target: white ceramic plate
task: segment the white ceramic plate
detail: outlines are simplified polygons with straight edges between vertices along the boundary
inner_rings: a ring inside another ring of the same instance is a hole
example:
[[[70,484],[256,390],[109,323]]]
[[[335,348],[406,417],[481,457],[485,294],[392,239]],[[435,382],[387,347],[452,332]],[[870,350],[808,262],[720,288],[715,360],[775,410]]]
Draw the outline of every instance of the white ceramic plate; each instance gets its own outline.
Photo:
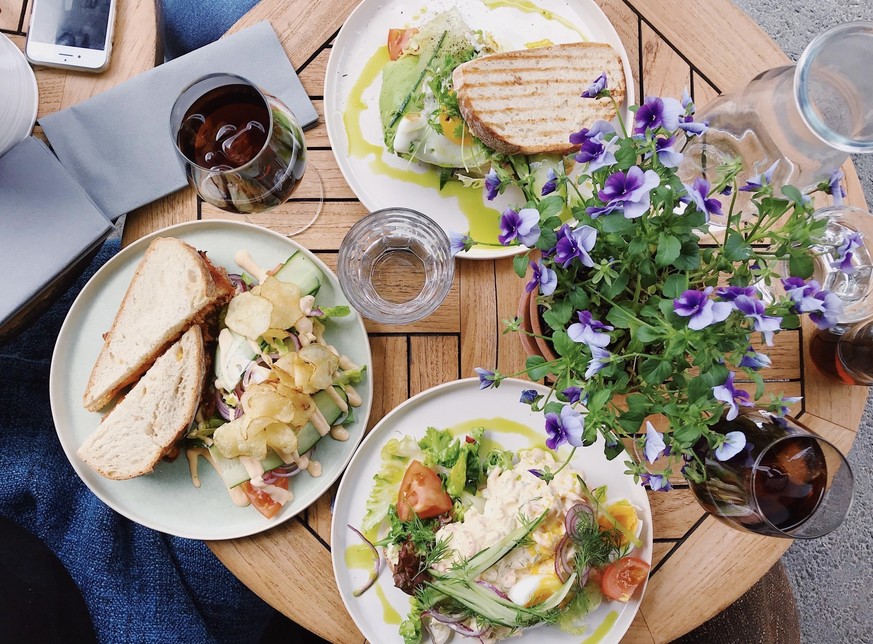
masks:
[[[9,90],[0,102],[0,151],[0,155],[28,136],[32,131],[36,118],[38,106],[38,87],[34,73],[24,55],[8,37],[0,33],[0,86]],[[1,104],[7,99],[5,107]]]
[[[498,389],[479,391],[479,379],[473,378],[440,385],[413,397],[390,412],[369,434],[353,458],[342,480],[335,500],[332,527],[332,557],[336,580],[346,607],[367,640],[385,644],[403,641],[398,632],[398,624],[387,623],[384,616],[393,611],[404,620],[409,610],[409,596],[394,587],[390,571],[384,565],[376,586],[356,598],[351,593],[368,579],[369,570],[351,569],[345,563],[346,548],[360,544],[360,539],[346,525],[361,526],[373,476],[381,467],[380,450],[389,439],[406,435],[421,438],[429,425],[440,428],[463,427],[464,432],[475,426],[501,427],[501,419],[512,421],[526,427],[518,433],[510,433],[506,422],[502,423],[503,432],[486,431],[485,435],[506,448],[514,450],[532,446],[543,446],[545,436],[543,416],[519,401],[522,390],[533,388],[545,393],[548,389],[535,383],[512,379],[504,380]],[[643,548],[634,553],[650,563],[652,557],[652,515],[645,490],[624,473],[626,459],[620,456],[610,462],[604,457],[602,437],[592,447],[578,449],[571,464],[592,487],[607,484],[607,499],[627,498],[641,510]],[[602,644],[617,643],[629,627],[637,611],[644,587],[628,603],[606,602],[588,616],[589,633],[603,633]],[[520,638],[510,641],[531,644],[542,642],[576,644],[585,639],[550,627],[531,629]],[[614,622],[601,630],[597,629],[606,622]],[[560,453],[566,456],[569,448],[563,447]]]
[[[524,48],[527,43],[548,39],[557,44],[585,39],[610,43],[622,57],[627,83],[627,106],[634,102],[632,74],[626,52],[614,28],[593,0],[364,0],[349,16],[336,38],[327,67],[324,92],[326,124],[331,145],[345,179],[362,203],[371,211],[386,207],[401,206],[419,210],[432,217],[448,232],[466,233],[470,229],[483,242],[486,235],[497,244],[499,214],[510,204],[517,204],[519,195],[505,194],[488,203],[479,189],[463,189],[457,184],[440,193],[437,171],[390,154],[384,149],[378,103],[381,86],[381,68],[378,51],[385,46],[388,29],[422,25],[430,16],[456,6],[470,28],[487,30],[505,50]],[[525,249],[479,246],[461,256],[474,259],[491,259],[519,253]],[[350,153],[350,140],[361,142],[353,131],[350,136],[346,118],[354,131],[359,123],[364,142],[361,155]],[[357,119],[350,106],[357,102],[354,97],[360,89],[365,106]]]
[[[79,476],[102,501],[131,520],[168,534],[204,540],[237,538],[269,529],[296,515],[324,494],[345,468],[362,437],[371,408],[372,387],[369,373],[358,388],[364,404],[356,410],[356,421],[348,427],[351,437],[345,443],[326,438],[318,443],[314,458],[323,465],[323,474],[316,479],[304,472],[292,479],[293,498],[272,521],[265,518],[252,507],[235,507],[214,468],[200,458],[201,489],[193,487],[184,453],[171,463],[160,462],[151,474],[124,481],[105,480],[77,457],[76,450],[98,425],[101,415],[84,410],[81,399],[92,367],[102,344],[101,334],[109,329],[134,271],[151,240],[157,235],[178,238],[207,253],[211,261],[233,272],[240,272],[233,259],[236,250],[247,249],[258,264],[269,268],[284,260],[295,250],[301,250],[316,262],[327,277],[317,294],[317,301],[326,305],[348,304],[333,273],[326,265],[295,242],[263,228],[243,223],[212,220],[191,222],[164,229],[137,241],[120,252],[95,274],[72,305],[60,332],[53,355],[50,377],[50,398],[56,431],[67,456]],[[327,338],[356,364],[372,365],[367,335],[362,320],[354,311],[349,317],[328,320]]]

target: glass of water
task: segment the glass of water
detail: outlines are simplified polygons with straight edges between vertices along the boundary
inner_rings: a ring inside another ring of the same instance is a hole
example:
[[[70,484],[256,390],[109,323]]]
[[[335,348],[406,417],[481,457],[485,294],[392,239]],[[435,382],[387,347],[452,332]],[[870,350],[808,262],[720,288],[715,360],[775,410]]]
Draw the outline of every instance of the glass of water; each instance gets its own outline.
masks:
[[[344,237],[338,252],[338,276],[343,290],[351,305],[367,318],[383,324],[407,324],[421,319],[433,313],[441,304],[451,288],[454,272],[454,263],[448,237],[442,228],[430,218],[415,210],[403,208],[389,208],[376,211],[357,222]]]

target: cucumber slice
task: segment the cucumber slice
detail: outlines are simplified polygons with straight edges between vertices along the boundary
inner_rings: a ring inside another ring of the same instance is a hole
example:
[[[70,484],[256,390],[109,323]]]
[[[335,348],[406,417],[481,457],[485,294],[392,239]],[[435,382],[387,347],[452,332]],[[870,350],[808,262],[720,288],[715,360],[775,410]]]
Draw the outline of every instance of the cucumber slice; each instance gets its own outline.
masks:
[[[209,450],[215,461],[218,471],[228,488],[232,488],[250,479],[248,472],[238,458],[227,459],[222,456],[216,446],[212,445]],[[330,395],[324,390],[313,395],[313,399],[316,405],[329,424],[333,424],[339,419],[343,412]],[[298,453],[302,454],[310,450],[322,437],[316,428],[311,423],[307,423],[298,434]],[[285,464],[279,455],[274,450],[269,450],[266,458],[260,462],[265,472]],[[339,395],[347,401],[347,396],[341,387],[333,386]]]
[[[283,282],[296,284],[300,289],[302,295],[314,295],[320,287],[323,276],[321,269],[308,257],[303,252],[295,252],[286,261],[281,268],[274,273],[275,278]]]

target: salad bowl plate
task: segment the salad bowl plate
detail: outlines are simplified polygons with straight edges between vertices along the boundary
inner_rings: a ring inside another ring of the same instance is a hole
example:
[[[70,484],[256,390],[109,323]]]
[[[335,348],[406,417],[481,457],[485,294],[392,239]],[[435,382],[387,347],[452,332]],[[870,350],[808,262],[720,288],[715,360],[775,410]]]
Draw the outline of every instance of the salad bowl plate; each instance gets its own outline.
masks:
[[[506,50],[521,49],[541,43],[560,43],[586,40],[609,43],[622,58],[627,88],[625,107],[634,103],[632,72],[627,54],[614,28],[593,0],[364,0],[351,14],[337,35],[326,70],[324,93],[325,120],[332,148],[344,177],[355,194],[369,211],[396,206],[420,210],[438,222],[446,232],[470,233],[476,241],[493,243],[495,246],[478,245],[461,256],[472,259],[494,259],[524,252],[524,247],[502,247],[497,242],[499,214],[509,205],[518,206],[521,194],[510,191],[487,203],[482,190],[464,187],[456,180],[440,191],[438,170],[414,163],[388,152],[384,147],[379,109],[381,70],[387,60],[385,45],[389,29],[419,25],[437,13],[456,8],[472,30],[483,30],[491,34]]]
[[[323,495],[341,474],[363,436],[372,403],[372,377],[369,371],[357,388],[364,402],[355,412],[355,420],[347,427],[351,438],[343,442],[326,438],[319,442],[312,457],[323,466],[319,478],[302,473],[291,480],[294,498],[283,506],[276,518],[268,520],[253,508],[234,505],[221,478],[205,460],[199,459],[200,488],[194,487],[184,450],[171,462],[160,461],[151,474],[120,481],[105,479],[83,463],[75,451],[97,427],[102,415],[84,410],[82,396],[92,367],[102,345],[102,334],[109,329],[135,270],[152,239],[158,236],[177,238],[206,253],[211,262],[231,272],[242,272],[233,259],[238,250],[248,250],[255,262],[266,269],[286,260],[295,251],[303,252],[319,266],[325,276],[316,299],[327,306],[348,305],[335,275],[324,263],[294,241],[259,226],[231,221],[206,220],[185,223],[159,230],[127,246],[103,266],[84,287],[70,309],[59,334],[52,359],[49,385],[52,413],[59,440],[76,473],[98,498],[122,515],[149,528],[180,537],[207,540],[238,538],[267,530],[295,516]],[[354,362],[369,367],[372,363],[368,340],[362,319],[353,309],[349,317],[329,319],[325,337]]]
[[[375,585],[356,598],[352,593],[367,581],[372,567],[350,567],[345,557],[363,542],[348,526],[361,526],[374,475],[380,470],[382,463],[381,449],[390,439],[404,436],[423,437],[428,427],[449,428],[468,432],[479,426],[485,426],[485,439],[512,451],[530,447],[543,447],[546,436],[542,414],[532,412],[529,406],[519,402],[522,390],[535,389],[544,395],[549,390],[542,385],[515,379],[504,379],[499,388],[480,391],[478,377],[438,385],[411,398],[383,418],[368,435],[352,459],[339,487],[334,506],[331,550],[336,580],[344,603],[358,627],[370,642],[403,643],[397,627],[409,610],[409,596],[394,587],[390,570],[384,565]],[[606,499],[628,499],[637,509],[642,528],[639,535],[643,547],[633,551],[633,555],[651,563],[653,545],[652,516],[646,490],[625,473],[623,453],[611,461],[605,458],[601,436],[593,446],[577,449],[570,466],[582,475],[589,487],[607,486]],[[528,629],[515,642],[530,643],[543,641],[575,644],[596,633],[603,644],[618,643],[633,621],[646,586],[642,583],[628,603],[604,602],[586,617],[587,633],[581,637],[547,626]],[[559,456],[568,456],[569,446],[560,447]]]

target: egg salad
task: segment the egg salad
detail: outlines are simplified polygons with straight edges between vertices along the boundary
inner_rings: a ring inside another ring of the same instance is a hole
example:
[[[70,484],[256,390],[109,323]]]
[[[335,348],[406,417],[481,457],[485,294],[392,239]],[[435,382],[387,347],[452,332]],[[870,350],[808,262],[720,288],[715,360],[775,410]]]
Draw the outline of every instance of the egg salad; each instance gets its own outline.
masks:
[[[550,451],[534,448],[511,452],[497,448],[481,454],[485,427],[455,438],[448,430],[429,429],[419,441],[407,436],[390,440],[382,450],[383,466],[374,481],[361,531],[353,530],[371,544],[377,563],[369,583],[355,593],[365,592],[378,576],[383,553],[397,587],[410,595],[410,611],[399,631],[407,644],[419,643],[427,634],[438,644],[454,636],[492,642],[515,635],[528,628],[546,623],[580,635],[586,632],[585,615],[605,601],[627,601],[648,575],[649,564],[632,554],[640,546],[640,512],[628,499],[610,499],[606,487],[590,489],[581,473]]]

